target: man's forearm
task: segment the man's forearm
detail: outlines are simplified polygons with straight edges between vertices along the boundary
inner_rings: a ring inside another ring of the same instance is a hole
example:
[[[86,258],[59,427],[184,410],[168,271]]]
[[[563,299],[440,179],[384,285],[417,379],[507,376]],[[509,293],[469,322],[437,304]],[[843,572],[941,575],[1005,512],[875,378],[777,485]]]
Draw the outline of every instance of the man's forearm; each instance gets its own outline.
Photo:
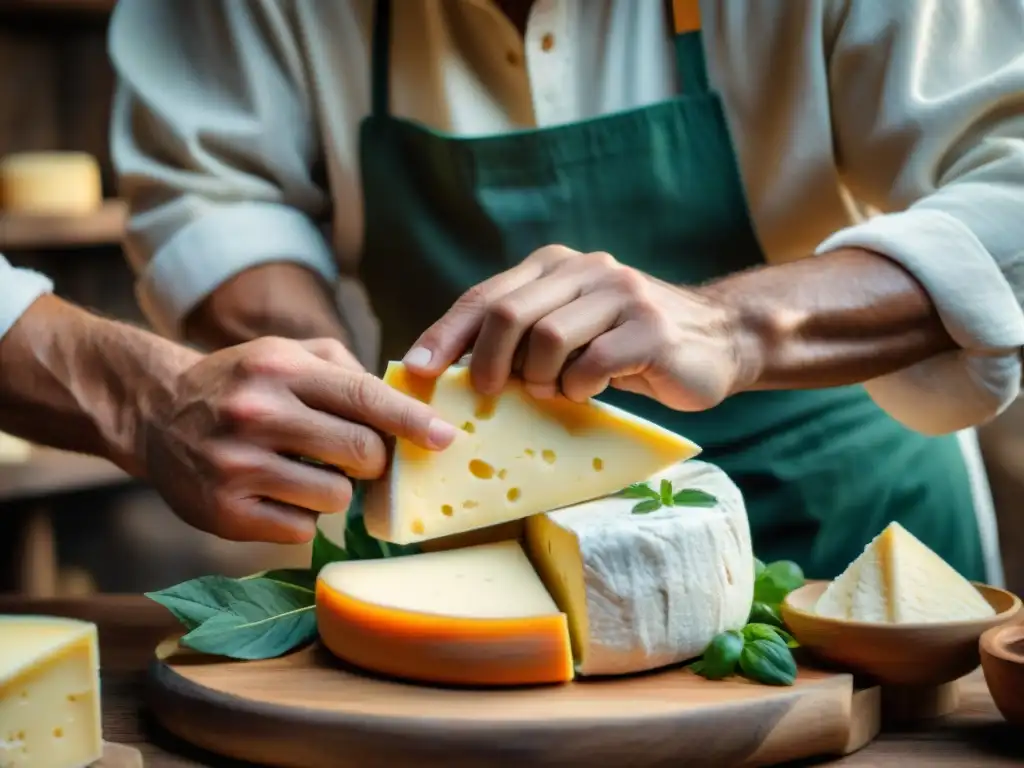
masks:
[[[785,264],[756,269],[723,278],[700,290],[726,305],[732,314],[731,330],[737,341],[738,354],[743,362],[742,390],[819,388],[859,383],[909,366],[957,346],[949,336],[922,286],[898,264],[877,254],[859,250],[843,250]]]
[[[276,336],[301,340],[316,338],[333,338],[350,346],[343,324],[338,314],[330,287],[317,275],[303,267],[292,263],[272,263],[248,269],[221,285],[190,314],[185,323],[185,338],[214,350],[266,336]]]
[[[35,301],[0,341],[0,430],[52,447],[104,456],[136,476],[143,472],[136,462],[136,414],[145,411],[150,402],[166,398],[178,375],[202,356],[197,353],[128,325],[96,317],[54,296],[48,294]]]

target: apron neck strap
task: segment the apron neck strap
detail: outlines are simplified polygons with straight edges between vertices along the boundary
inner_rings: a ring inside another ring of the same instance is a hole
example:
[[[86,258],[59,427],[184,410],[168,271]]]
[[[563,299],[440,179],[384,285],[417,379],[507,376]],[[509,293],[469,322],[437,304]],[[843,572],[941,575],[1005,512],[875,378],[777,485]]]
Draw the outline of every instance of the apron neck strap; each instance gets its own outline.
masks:
[[[709,90],[701,32],[700,0],[665,0],[673,31],[677,70],[684,93],[701,93]],[[372,114],[376,116],[388,115],[390,105],[389,81],[392,4],[391,0],[376,0],[374,10],[371,59],[371,82]]]
[[[391,0],[376,0],[374,11],[371,56],[371,81],[372,115],[377,116],[384,116],[388,114],[390,106],[390,94],[389,90],[390,72],[391,14],[392,6]]]

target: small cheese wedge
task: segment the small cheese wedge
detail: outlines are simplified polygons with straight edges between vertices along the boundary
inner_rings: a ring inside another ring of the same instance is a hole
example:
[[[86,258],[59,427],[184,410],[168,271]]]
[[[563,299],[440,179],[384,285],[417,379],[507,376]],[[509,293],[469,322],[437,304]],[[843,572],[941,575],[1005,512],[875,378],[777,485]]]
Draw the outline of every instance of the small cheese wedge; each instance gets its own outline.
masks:
[[[43,616],[0,616],[0,766],[7,768],[82,768],[100,759],[102,751],[98,640],[96,626],[87,622]]]
[[[99,163],[92,155],[80,152],[25,152],[5,156],[0,163],[0,202],[5,210],[18,213],[52,215],[78,215],[94,211],[102,205],[102,187]]]
[[[711,507],[668,506],[645,514],[633,513],[639,499],[611,496],[526,519],[527,550],[559,607],[568,614],[578,674],[585,675],[620,675],[659,668],[700,655],[714,636],[725,630],[743,628],[749,616],[754,590],[754,562],[749,525],[741,491],[722,470],[703,461],[685,461],[648,479],[649,486],[658,490],[663,479],[671,481],[674,490],[697,489],[713,495],[718,503]]]
[[[498,398],[482,398],[471,386],[468,367],[453,366],[433,382],[413,376],[402,364],[391,362],[383,379],[395,388],[432,405],[439,415],[462,429],[455,442],[442,451],[427,451],[399,438],[387,476],[368,486],[364,514],[368,532],[377,539],[399,544],[409,544],[491,526],[606,495],[700,453],[699,446],[655,424],[598,401],[579,404],[562,397],[551,400],[537,400],[529,396],[518,381],[512,381]]]
[[[976,588],[938,555],[895,520],[869,543],[862,554],[837,578],[829,585],[816,604],[816,612],[822,616],[858,621],[904,624],[971,620],[995,615],[995,611]]]
[[[517,541],[506,541],[465,548],[386,559],[338,562],[325,565],[318,576],[316,598],[318,630],[324,646],[341,659],[361,668],[394,677],[437,684],[508,686],[569,682],[575,675],[566,616],[557,607]]]

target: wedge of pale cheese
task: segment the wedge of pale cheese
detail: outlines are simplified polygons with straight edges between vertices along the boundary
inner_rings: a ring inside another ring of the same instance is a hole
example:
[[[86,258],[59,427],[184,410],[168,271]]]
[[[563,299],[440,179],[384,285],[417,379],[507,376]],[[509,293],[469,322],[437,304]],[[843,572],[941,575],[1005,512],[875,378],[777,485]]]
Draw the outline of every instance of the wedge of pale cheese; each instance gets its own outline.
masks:
[[[585,675],[612,675],[639,672],[672,664],[700,655],[715,635],[745,626],[753,600],[754,564],[749,526],[742,493],[721,469],[700,461],[686,461],[652,477],[647,485],[658,490],[663,479],[669,480],[675,492],[693,488],[712,495],[717,500],[713,507],[671,506],[644,513],[633,512],[640,499],[612,496],[529,518],[526,522],[527,550],[559,607],[568,614],[578,673]]]
[[[324,646],[341,659],[361,668],[393,677],[440,684],[501,686],[558,683],[573,679],[574,669],[566,616],[557,607],[517,541],[506,541],[458,549],[418,554],[392,559],[334,562],[322,568],[317,580],[316,603],[318,630]]]
[[[606,495],[699,453],[699,446],[655,424],[598,401],[579,404],[562,397],[540,401],[529,396],[518,381],[512,381],[498,398],[482,398],[471,386],[468,367],[452,367],[433,382],[413,376],[400,363],[390,363],[384,378],[390,385],[431,405],[443,419],[462,428],[456,440],[443,451],[428,451],[399,438],[386,477],[368,486],[364,512],[367,531],[377,539],[399,544],[409,544],[491,526]]]
[[[816,604],[816,612],[822,616],[858,621],[906,624],[969,620],[993,616],[996,612],[976,588],[938,555],[899,523],[893,522],[868,544],[864,551],[823,593]]]
[[[100,759],[102,751],[98,640],[96,626],[82,621],[41,616],[0,616],[0,766],[7,768],[82,768]]]

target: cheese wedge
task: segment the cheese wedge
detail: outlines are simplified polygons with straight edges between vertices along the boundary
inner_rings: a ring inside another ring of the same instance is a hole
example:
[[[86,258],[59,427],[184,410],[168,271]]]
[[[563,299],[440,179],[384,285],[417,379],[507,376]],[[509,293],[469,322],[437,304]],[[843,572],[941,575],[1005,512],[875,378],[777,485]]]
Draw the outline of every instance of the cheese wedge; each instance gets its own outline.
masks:
[[[101,759],[102,753],[98,639],[95,625],[82,621],[40,616],[0,616],[0,766],[7,768],[81,768]]]
[[[526,522],[527,550],[559,607],[568,615],[578,675],[617,675],[651,670],[699,656],[715,636],[725,630],[743,628],[749,616],[754,590],[754,562],[748,521],[742,493],[721,469],[700,461],[686,461],[653,476],[647,484],[656,490],[664,478],[670,481],[674,490],[697,489],[716,497],[714,507],[669,506],[643,514],[633,513],[639,499],[612,496],[529,518]]]
[[[377,539],[399,544],[409,544],[491,526],[606,495],[699,453],[698,445],[643,419],[595,400],[582,405],[563,398],[536,401],[515,380],[496,398],[482,398],[471,387],[468,367],[452,367],[433,382],[413,376],[399,363],[391,362],[383,379],[392,386],[432,405],[442,418],[463,428],[455,442],[443,451],[427,451],[399,438],[387,476],[368,486],[364,514],[368,532]]]
[[[937,554],[897,522],[891,522],[865,549],[863,553],[826,589],[817,602],[816,611],[821,616],[859,621],[904,624],[971,620],[995,615],[995,611],[976,588]]]
[[[317,627],[324,646],[338,657],[358,667],[393,677],[438,684],[508,686],[567,682],[575,676],[566,618],[547,592],[518,542],[506,541],[460,549],[418,554],[392,559],[335,562],[325,566],[318,576],[316,598]]]

